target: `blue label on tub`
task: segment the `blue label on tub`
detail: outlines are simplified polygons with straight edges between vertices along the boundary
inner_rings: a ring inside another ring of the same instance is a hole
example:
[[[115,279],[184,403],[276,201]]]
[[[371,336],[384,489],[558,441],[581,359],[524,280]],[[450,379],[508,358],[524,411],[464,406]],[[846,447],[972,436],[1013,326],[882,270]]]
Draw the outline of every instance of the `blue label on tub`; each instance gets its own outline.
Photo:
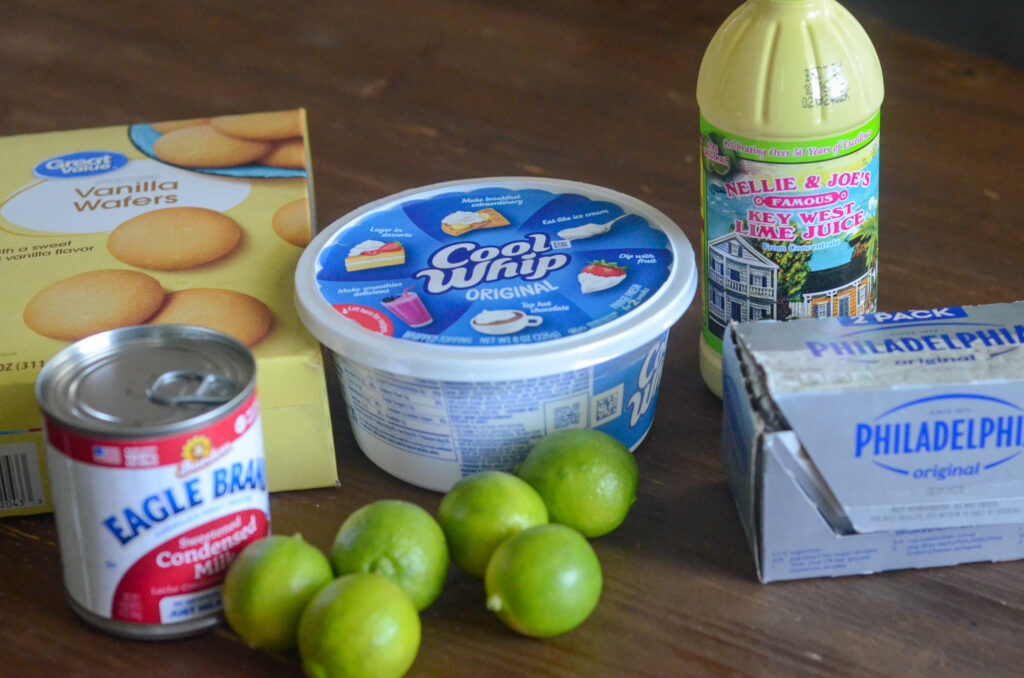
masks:
[[[321,294],[337,311],[372,331],[413,341],[453,345],[510,345],[542,342],[577,334],[619,318],[649,299],[665,283],[674,261],[667,236],[642,218],[613,203],[568,193],[489,187],[471,191],[454,191],[423,199],[414,199],[371,213],[338,232],[320,254],[316,277]]]

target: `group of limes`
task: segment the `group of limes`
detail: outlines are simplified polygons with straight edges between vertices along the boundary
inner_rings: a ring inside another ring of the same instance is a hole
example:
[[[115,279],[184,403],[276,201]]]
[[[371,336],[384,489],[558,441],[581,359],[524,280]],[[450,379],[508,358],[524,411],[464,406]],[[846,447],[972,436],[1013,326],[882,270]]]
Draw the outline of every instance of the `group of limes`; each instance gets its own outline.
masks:
[[[409,671],[418,651],[421,632],[419,613],[440,596],[452,561],[470,575],[484,578],[486,606],[514,631],[534,637],[548,637],[569,631],[583,622],[596,607],[603,586],[599,561],[587,538],[604,535],[620,525],[635,500],[638,476],[636,461],[627,448],[611,436],[586,428],[553,433],[536,443],[514,475],[493,470],[464,477],[442,498],[436,519],[418,505],[398,500],[379,500],[354,511],[341,525],[328,556],[298,536],[269,536],[247,546],[228,570],[223,587],[224,614],[230,627],[252,647],[279,651],[297,646],[306,675],[318,678],[397,678]]]

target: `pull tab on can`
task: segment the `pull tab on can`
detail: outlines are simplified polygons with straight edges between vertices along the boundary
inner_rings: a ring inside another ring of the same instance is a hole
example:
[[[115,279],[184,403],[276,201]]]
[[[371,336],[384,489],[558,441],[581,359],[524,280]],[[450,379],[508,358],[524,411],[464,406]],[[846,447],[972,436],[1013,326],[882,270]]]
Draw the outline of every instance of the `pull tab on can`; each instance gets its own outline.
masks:
[[[237,382],[221,375],[195,370],[175,370],[161,374],[146,390],[147,397],[152,401],[171,406],[198,405],[216,405],[228,402],[240,392],[241,388]]]

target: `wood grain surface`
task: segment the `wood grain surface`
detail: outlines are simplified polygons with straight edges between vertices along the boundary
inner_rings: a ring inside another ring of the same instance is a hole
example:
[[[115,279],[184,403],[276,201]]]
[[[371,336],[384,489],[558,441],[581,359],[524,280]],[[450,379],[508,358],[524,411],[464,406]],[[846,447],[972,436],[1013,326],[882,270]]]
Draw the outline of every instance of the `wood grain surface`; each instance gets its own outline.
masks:
[[[548,176],[594,183],[639,197],[671,216],[694,243],[699,243],[696,76],[704,47],[736,2],[701,0],[355,0],[327,3],[181,1],[167,2],[4,0],[0,5],[0,135],[305,106],[309,110],[318,220],[322,226],[367,202],[404,189],[445,180],[502,175]],[[590,620],[571,633],[542,642],[514,635],[485,609],[480,582],[453,569],[442,597],[423,614],[423,642],[410,676],[1012,676],[1024,672],[1024,561],[759,585],[718,458],[722,404],[702,386],[697,367],[698,311],[695,305],[673,329],[654,426],[637,453],[641,474],[638,503],[621,529],[594,542],[606,576],[602,600]],[[862,16],[883,64],[887,89],[882,115],[880,308],[885,311],[1024,299],[1024,73],[998,62],[961,53]],[[126,641],[89,630],[64,601],[53,517],[47,515],[0,520],[0,676],[275,676],[301,673],[296,654],[251,651],[226,628],[189,639],[163,642]],[[297,532],[326,550],[343,518],[364,503],[385,497],[406,498],[435,511],[441,495],[401,483],[376,468],[356,447],[337,397],[333,403],[341,487],[276,494],[270,500],[274,532]]]

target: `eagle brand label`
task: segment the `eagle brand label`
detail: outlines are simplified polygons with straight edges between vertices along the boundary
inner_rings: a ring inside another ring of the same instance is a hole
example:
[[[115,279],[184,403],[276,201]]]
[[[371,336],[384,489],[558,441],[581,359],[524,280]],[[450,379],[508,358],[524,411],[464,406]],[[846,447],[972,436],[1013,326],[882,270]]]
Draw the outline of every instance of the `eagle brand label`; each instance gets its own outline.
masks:
[[[58,514],[68,592],[74,601],[93,614],[114,620],[150,624],[172,624],[218,613],[220,609],[220,583],[227,568],[245,544],[268,534],[268,507],[257,401],[253,393],[238,412],[229,414],[207,428],[161,439],[111,441],[74,434],[49,421],[46,428],[50,469],[56,493],[70,499],[69,510]]]
[[[248,543],[268,534],[268,504],[258,406],[254,392],[240,407],[209,426],[160,439],[106,440],[73,433],[48,420],[46,428],[48,458],[55,495],[68,509],[57,513],[68,594],[79,606],[103,619],[148,624],[174,624],[216,614],[221,609],[220,588],[222,577],[238,552]]]

